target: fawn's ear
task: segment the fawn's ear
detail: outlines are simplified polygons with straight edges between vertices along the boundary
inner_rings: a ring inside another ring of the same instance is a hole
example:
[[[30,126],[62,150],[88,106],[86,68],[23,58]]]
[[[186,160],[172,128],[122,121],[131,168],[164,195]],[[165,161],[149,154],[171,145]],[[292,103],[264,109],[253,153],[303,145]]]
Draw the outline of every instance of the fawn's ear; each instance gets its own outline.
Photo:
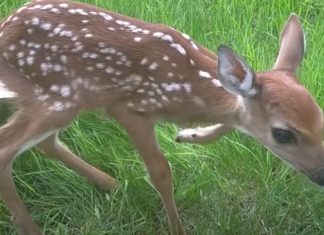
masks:
[[[235,95],[240,95],[244,97],[249,97],[254,96],[257,92],[255,74],[248,64],[247,64],[227,46],[222,45],[218,47],[217,55],[218,57],[218,73],[219,79],[223,87],[229,92]]]
[[[303,58],[305,47],[305,39],[304,32],[298,17],[296,14],[292,13],[287,21],[281,34],[280,41],[280,48],[278,56],[276,61],[272,69],[278,69],[287,70],[291,72],[296,73],[297,69]]]

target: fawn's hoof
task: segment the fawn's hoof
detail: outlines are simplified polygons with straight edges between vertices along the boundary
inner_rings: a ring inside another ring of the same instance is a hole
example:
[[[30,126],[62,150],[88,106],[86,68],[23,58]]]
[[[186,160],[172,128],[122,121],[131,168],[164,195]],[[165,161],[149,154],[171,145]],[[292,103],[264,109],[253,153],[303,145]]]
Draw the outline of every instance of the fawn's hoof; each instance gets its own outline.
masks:
[[[114,178],[106,174],[104,174],[104,175],[99,178],[101,179],[99,179],[95,182],[97,186],[98,186],[100,190],[107,192],[115,191],[119,186],[119,185],[118,181]]]

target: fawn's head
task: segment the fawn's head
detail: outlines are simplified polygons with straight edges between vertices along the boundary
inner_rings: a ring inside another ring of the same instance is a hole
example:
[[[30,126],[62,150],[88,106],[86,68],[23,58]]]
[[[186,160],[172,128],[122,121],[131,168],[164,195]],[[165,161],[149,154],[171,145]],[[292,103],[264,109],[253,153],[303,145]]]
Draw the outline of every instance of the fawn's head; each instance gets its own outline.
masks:
[[[296,77],[296,72],[304,54],[304,35],[302,27],[297,16],[293,14],[289,17],[281,35],[280,46],[278,57],[272,70],[268,72],[256,73],[240,58],[230,49],[224,46],[220,46],[218,50],[218,70],[219,78],[224,88],[237,97],[237,111],[238,120],[233,125],[238,129],[248,134],[258,140],[275,153],[282,159],[307,175],[315,182],[320,185],[324,185],[324,150],[322,142],[323,120],[323,113],[308,91],[299,83]]]

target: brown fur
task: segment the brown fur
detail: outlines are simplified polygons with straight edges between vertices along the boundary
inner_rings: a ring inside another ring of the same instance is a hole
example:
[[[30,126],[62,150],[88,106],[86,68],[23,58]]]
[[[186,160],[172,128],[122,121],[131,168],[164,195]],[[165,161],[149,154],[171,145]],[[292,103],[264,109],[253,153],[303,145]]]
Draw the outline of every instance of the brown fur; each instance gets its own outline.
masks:
[[[307,92],[305,92],[305,88],[298,83],[294,75],[285,71],[271,71],[273,72],[263,73],[259,75],[259,80],[262,84],[263,90],[263,97],[262,98],[272,111],[278,113],[284,116],[288,123],[289,126],[299,132],[304,134],[312,143],[321,140],[321,135],[323,122],[321,110],[315,103],[313,97]]]

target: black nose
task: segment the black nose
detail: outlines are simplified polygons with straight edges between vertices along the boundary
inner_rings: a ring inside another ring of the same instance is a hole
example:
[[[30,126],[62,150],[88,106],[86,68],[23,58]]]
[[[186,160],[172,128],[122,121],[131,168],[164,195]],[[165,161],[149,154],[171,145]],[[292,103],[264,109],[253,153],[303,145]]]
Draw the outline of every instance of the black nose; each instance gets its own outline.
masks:
[[[315,172],[310,178],[311,180],[321,186],[324,186],[324,168],[322,168],[316,171]]]

